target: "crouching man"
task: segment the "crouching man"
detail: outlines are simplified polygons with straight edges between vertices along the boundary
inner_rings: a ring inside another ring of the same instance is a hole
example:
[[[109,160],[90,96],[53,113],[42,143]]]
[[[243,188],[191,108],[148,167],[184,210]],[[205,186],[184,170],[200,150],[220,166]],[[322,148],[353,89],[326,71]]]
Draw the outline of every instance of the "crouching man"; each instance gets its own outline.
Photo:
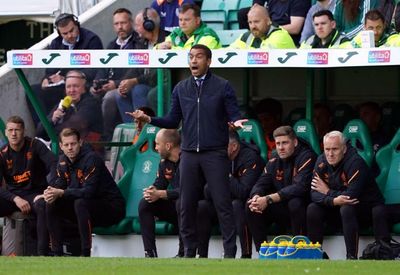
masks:
[[[101,158],[91,149],[89,145],[84,145],[79,133],[76,129],[66,128],[60,132],[60,147],[63,153],[60,156],[57,167],[57,178],[54,185],[47,188],[44,193],[44,197],[46,202],[46,210],[48,221],[48,227],[51,239],[52,249],[53,253],[58,256],[62,255],[62,246],[63,240],[61,224],[60,223],[62,218],[66,218],[77,222],[81,241],[81,256],[90,256],[92,228],[96,226],[109,226],[117,223],[125,217],[125,201],[116,184]]]

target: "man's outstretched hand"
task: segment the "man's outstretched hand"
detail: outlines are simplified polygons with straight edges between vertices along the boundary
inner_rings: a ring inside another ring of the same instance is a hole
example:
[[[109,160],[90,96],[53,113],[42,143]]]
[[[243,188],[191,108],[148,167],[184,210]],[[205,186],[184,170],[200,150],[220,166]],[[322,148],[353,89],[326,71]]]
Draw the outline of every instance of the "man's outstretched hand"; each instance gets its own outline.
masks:
[[[151,120],[150,116],[146,115],[143,111],[139,110],[137,110],[133,112],[126,112],[126,114],[130,116],[135,120],[141,121],[145,123],[150,123],[151,121]]]
[[[234,122],[228,122],[229,127],[233,130],[240,129],[238,128],[242,128],[245,126],[242,124],[248,121],[248,119],[241,119],[239,120],[238,120]]]

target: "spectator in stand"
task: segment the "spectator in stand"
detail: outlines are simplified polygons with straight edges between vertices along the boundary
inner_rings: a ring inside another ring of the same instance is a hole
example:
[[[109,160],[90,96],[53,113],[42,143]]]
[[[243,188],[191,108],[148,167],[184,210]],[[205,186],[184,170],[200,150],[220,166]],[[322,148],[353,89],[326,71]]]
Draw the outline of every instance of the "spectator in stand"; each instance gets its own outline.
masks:
[[[282,121],[283,109],[281,102],[275,99],[271,98],[266,98],[259,101],[255,106],[254,111],[256,115],[259,122],[260,122],[263,129],[266,143],[268,152],[268,159],[272,157],[272,153],[275,149],[275,141],[273,135],[273,131],[277,128],[282,125]]]
[[[313,15],[317,12],[323,10],[328,10],[332,12],[333,13],[336,4],[336,0],[317,0],[315,4],[310,8],[306,16],[305,22],[301,34],[300,43],[303,43],[306,39],[315,34],[314,26],[313,21]]]
[[[39,140],[30,138],[25,136],[25,124],[21,117],[16,116],[12,116],[7,119],[6,125],[5,134],[8,139],[8,144],[3,145],[0,150],[0,181],[5,183],[4,188],[0,186],[0,217],[11,215],[14,211],[20,211],[24,214],[35,214],[37,221],[36,225],[37,235],[37,251],[39,256],[47,256],[49,248],[49,240],[46,225],[46,220],[43,196],[43,192],[48,185],[46,174],[51,184],[56,178],[56,158],[50,150]],[[16,242],[21,240],[14,240]]]
[[[267,1],[263,0],[253,0],[253,5],[256,4],[266,7],[268,11],[273,22],[289,32],[296,46],[299,44],[300,36],[302,30],[306,15],[311,5],[311,1],[296,1],[290,0],[286,1],[278,0],[271,0]],[[247,15],[250,8],[246,8],[239,10],[238,15],[239,27],[242,29],[250,28],[247,24]]]
[[[107,69],[99,69],[90,91],[96,98],[102,98],[102,112],[104,124],[104,140],[108,141],[111,140],[115,126],[122,122],[116,102],[116,96],[117,90],[121,82],[127,77],[126,74],[128,70],[125,68],[111,68]],[[141,47],[138,33],[134,32],[132,15],[130,11],[124,8],[119,8],[113,12],[113,25],[114,31],[118,36],[108,44],[107,49],[111,49],[115,50],[122,49],[136,49]]]
[[[86,91],[86,78],[85,74],[77,70],[70,70],[65,77],[65,94],[70,97],[71,103],[69,107],[62,104],[57,104],[47,117],[58,135],[65,127],[73,127],[82,132],[82,138],[86,141],[100,141],[103,127],[103,122],[101,114],[101,108],[100,104],[90,93]],[[48,139],[47,135],[44,130],[43,126],[40,123],[36,135],[44,139]]]
[[[364,160],[360,157],[355,148],[351,147],[350,143],[346,143],[342,133],[338,131],[332,131],[324,136],[324,153],[320,156],[315,164],[311,186],[311,196],[312,202],[307,209],[307,217],[308,235],[311,241],[322,243],[324,231],[324,223],[328,222],[337,227],[338,223],[342,225],[346,247],[346,259],[357,259],[358,253],[358,241],[360,225],[368,225],[372,223],[376,241],[380,239],[386,240],[390,238],[389,232],[386,222],[384,202],[382,195]]]
[[[281,126],[273,132],[277,149],[276,154],[268,162],[262,174],[250,192],[250,197],[246,211],[247,220],[252,234],[257,251],[259,251],[260,245],[263,241],[267,239],[267,228],[272,222],[276,222],[280,228],[280,233],[286,233],[291,226],[291,233],[295,235],[304,235],[306,228],[306,209],[308,204],[311,178],[314,165],[317,156],[308,144],[302,140],[296,137],[294,130],[289,126]]]
[[[377,8],[380,0],[336,0],[336,5],[334,13],[334,17],[336,21],[338,31],[345,34],[349,39],[353,39],[363,28],[365,15],[369,10]]]
[[[59,36],[52,40],[51,44],[46,48],[50,50],[69,50],[92,49],[103,49],[102,43],[99,37],[91,31],[81,27],[77,17],[73,14],[63,13],[57,17],[54,24],[59,35]],[[41,84],[32,85],[33,92],[35,93],[45,113],[49,113],[52,108],[65,96],[65,76],[69,69],[47,68],[45,76],[42,80]],[[86,74],[88,83],[91,83],[96,74],[96,69],[90,68],[81,70]],[[39,123],[39,118],[28,100],[28,104],[35,124]]]
[[[247,16],[250,30],[244,33],[229,46],[229,48],[236,49],[253,49],[257,48],[266,49],[282,49],[297,48],[288,32],[284,29],[276,25],[272,22],[267,9],[262,6],[255,4],[249,11]]]
[[[171,34],[166,37],[165,41],[157,46],[158,49],[190,49],[194,45],[198,44],[202,44],[206,46],[211,49],[216,49],[221,48],[220,40],[218,36],[215,31],[208,27],[201,21],[200,12],[200,8],[195,4],[184,4],[181,8],[179,14],[179,28],[173,30]]]
[[[44,197],[46,204],[47,223],[51,240],[51,245],[54,255],[59,256],[63,256],[63,230],[61,227],[61,220],[64,218],[77,222],[81,243],[81,256],[90,256],[92,243],[91,241],[92,233],[92,228],[98,226],[110,226],[117,223],[125,217],[125,201],[120,191],[108,170],[103,160],[91,149],[89,145],[85,145],[80,137],[80,133],[76,129],[68,128],[64,128],[60,134],[60,147],[63,153],[60,155],[57,167],[57,178],[55,183],[47,188],[44,193]]]
[[[193,0],[153,0],[151,7],[156,10],[160,17],[160,28],[169,34],[175,29],[179,27],[179,10],[183,4],[194,4]]]
[[[261,174],[265,164],[260,155],[259,149],[254,145],[246,143],[240,141],[239,134],[235,131],[230,131],[229,135],[228,156],[232,163],[231,167],[229,187],[231,195],[236,227],[236,231],[239,236],[242,251],[241,258],[251,258],[252,252],[252,239],[245,217],[245,210],[246,202],[250,194],[251,189]],[[208,257],[208,247],[213,225],[218,223],[217,213],[212,201],[208,188],[205,188],[205,200],[199,201],[198,212],[198,226],[197,231],[199,243],[198,252],[200,257]]]
[[[156,149],[160,155],[161,159],[157,175],[155,182],[143,191],[143,197],[140,202],[138,208],[142,237],[145,253],[145,257],[158,257],[155,240],[155,220],[166,221],[174,225],[175,228],[178,229],[178,218],[177,209],[179,205],[178,201],[179,197],[179,171],[180,149],[180,136],[177,130],[173,129],[161,129],[157,134],[155,139]],[[180,240],[179,246],[178,257],[184,257],[183,247]]]
[[[328,10],[320,10],[313,15],[313,20],[315,35],[312,35],[309,37],[302,43],[300,48],[304,49],[311,48],[352,48],[350,41],[347,37],[340,33],[336,28],[336,23],[333,16],[332,12]]]
[[[374,35],[374,41],[375,47],[400,47],[400,36],[393,30],[387,27],[385,23],[385,19],[383,15],[378,9],[373,9],[368,11],[365,15],[364,28],[362,29],[366,31],[368,30],[373,31]],[[355,48],[362,48],[362,40],[361,33],[359,33],[352,39],[352,46]]]
[[[132,68],[126,71],[127,79],[122,80],[118,88],[118,93],[115,93],[118,109],[124,123],[129,122],[132,120],[131,116],[127,115],[126,112],[131,112],[138,109],[139,107],[148,106],[148,99],[147,101],[148,94],[152,87],[156,86],[157,73],[155,69]],[[151,8],[146,8],[140,11],[139,11],[135,18],[135,29],[138,33],[142,43],[140,47],[142,49],[154,49],[158,43],[161,43],[165,38],[165,32],[160,29],[160,18],[155,10]]]

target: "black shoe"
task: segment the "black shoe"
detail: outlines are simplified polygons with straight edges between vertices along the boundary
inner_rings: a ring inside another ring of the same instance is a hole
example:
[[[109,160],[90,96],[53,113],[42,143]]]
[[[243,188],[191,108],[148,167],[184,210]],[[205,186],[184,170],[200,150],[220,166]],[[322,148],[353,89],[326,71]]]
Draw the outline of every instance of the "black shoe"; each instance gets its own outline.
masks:
[[[252,255],[250,254],[242,254],[241,257],[241,259],[251,259],[252,257]]]
[[[196,249],[187,249],[184,255],[184,258],[195,258],[196,256]]]
[[[357,260],[358,258],[356,256],[349,254],[346,255],[346,260]]]
[[[234,259],[235,257],[235,255],[228,254],[224,254],[224,257],[222,258],[227,259]]]
[[[81,252],[81,256],[86,257],[90,257],[91,255],[91,250],[89,249],[82,249]]]
[[[157,258],[158,256],[156,251],[148,250],[150,251],[145,251],[145,258]]]

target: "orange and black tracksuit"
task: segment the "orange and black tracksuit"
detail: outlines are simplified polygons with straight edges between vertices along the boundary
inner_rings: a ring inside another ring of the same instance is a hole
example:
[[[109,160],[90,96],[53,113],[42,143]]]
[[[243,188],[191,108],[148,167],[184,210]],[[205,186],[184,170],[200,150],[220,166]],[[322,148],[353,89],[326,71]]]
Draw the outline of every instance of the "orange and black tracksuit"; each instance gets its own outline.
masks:
[[[174,225],[175,229],[179,229],[178,225],[177,202],[179,198],[179,161],[175,163],[167,159],[162,159],[159,165],[157,177],[153,185],[158,190],[167,190],[167,199],[160,199],[154,202],[150,203],[143,198],[141,200],[138,207],[140,225],[143,243],[146,257],[157,257],[157,251],[155,241],[155,218],[162,221],[166,221]],[[183,257],[183,246],[180,244],[178,255]]]
[[[261,173],[265,165],[265,161],[261,158],[259,150],[255,145],[245,143],[241,143],[239,153],[232,162],[229,186],[234,214],[236,230],[240,240],[242,253],[242,258],[251,258],[252,248],[252,238],[245,220],[245,206],[251,190]],[[207,257],[209,241],[213,225],[218,223],[217,214],[207,187],[205,189],[205,200],[199,201],[198,212],[198,230],[197,232],[199,241],[198,252],[200,257]]]
[[[73,221],[77,221],[81,241],[82,255],[90,257],[92,227],[97,226],[109,226],[117,223],[125,217],[125,201],[119,189],[100,156],[95,153],[88,145],[84,145],[73,163],[63,153],[60,157],[57,167],[57,178],[54,187],[64,189],[64,195],[53,203],[46,205],[47,211],[48,227],[52,243],[52,249],[56,256],[62,254],[62,228],[60,224],[62,216]]]
[[[287,159],[280,159],[276,153],[268,162],[261,176],[252,189],[250,194],[250,198],[256,195],[265,196],[276,192],[280,195],[281,201],[268,205],[262,214],[252,212],[246,206],[246,213],[250,229],[253,236],[254,242],[258,252],[261,242],[267,239],[268,226],[274,222],[277,223],[280,229],[280,234],[285,232],[291,224],[292,233],[296,235],[305,233],[306,225],[306,207],[309,200],[309,194],[313,168],[317,156],[308,144],[298,137],[298,144],[295,149],[293,154]]]
[[[370,169],[354,148],[348,143],[346,152],[344,157],[338,165],[333,166],[328,163],[324,154],[319,156],[314,169],[314,175],[318,175],[329,187],[329,192],[325,194],[312,190],[311,195],[312,202],[307,209],[307,217],[308,235],[311,241],[323,243],[324,222],[329,222],[336,223],[332,225],[342,224],[347,253],[347,258],[356,258],[358,253],[358,239],[359,223],[363,225],[372,223],[376,239],[386,239],[389,235],[386,219],[383,197],[374,179],[371,175]],[[352,199],[358,199],[359,204],[336,206],[333,204],[334,198],[341,195],[349,196]]]
[[[55,156],[43,143],[36,139],[25,137],[23,146],[19,152],[15,151],[7,144],[0,149],[0,183],[4,178],[5,188],[0,188],[0,217],[6,216],[20,210],[12,200],[18,196],[28,201],[34,214],[37,216],[38,255],[46,255],[48,248],[48,238],[44,208],[44,200],[39,200],[34,203],[33,201],[36,196],[42,194],[48,183],[45,175],[49,175],[49,182],[55,181],[56,160]]]

